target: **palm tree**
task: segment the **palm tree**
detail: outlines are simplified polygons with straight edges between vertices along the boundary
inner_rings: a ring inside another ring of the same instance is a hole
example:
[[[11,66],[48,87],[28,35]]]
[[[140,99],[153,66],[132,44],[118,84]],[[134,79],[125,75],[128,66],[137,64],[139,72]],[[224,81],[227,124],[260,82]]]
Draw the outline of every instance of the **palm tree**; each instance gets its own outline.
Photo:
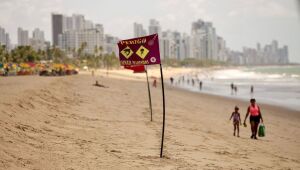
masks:
[[[81,44],[77,51],[78,53],[78,57],[82,57],[82,54],[87,46],[87,42],[85,42],[81,43]]]
[[[4,63],[5,59],[5,56],[7,52],[6,51],[6,46],[5,45],[1,45],[0,48],[0,63]]]
[[[66,57],[63,51],[59,48],[54,47],[53,52],[53,61],[58,63],[62,63],[63,61]]]

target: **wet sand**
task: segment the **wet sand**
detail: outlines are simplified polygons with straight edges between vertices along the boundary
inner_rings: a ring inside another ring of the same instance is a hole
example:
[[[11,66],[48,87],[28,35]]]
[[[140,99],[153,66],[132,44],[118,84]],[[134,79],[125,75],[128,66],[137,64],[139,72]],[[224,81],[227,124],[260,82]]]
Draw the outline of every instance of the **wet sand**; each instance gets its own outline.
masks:
[[[93,77],[89,74],[61,77],[41,77],[35,76],[13,77],[0,77],[0,169],[139,169],[264,169],[300,169],[300,123],[300,113],[295,111],[269,105],[260,105],[264,117],[267,136],[258,140],[251,140],[249,122],[247,128],[241,127],[240,139],[233,136],[232,125],[228,120],[235,105],[239,105],[243,120],[248,103],[242,101],[204,94],[198,94],[168,86],[166,88],[166,122],[164,158],[159,158],[161,137],[162,119],[162,104],[161,89],[158,81],[158,88],[152,88],[153,116],[153,122],[150,122],[147,88],[143,74],[126,74],[122,71],[111,72],[107,78],[103,70],[100,76]],[[104,88],[93,86],[96,80],[109,88]],[[166,78],[177,71],[170,70],[165,73]],[[156,71],[152,76],[158,76]]]

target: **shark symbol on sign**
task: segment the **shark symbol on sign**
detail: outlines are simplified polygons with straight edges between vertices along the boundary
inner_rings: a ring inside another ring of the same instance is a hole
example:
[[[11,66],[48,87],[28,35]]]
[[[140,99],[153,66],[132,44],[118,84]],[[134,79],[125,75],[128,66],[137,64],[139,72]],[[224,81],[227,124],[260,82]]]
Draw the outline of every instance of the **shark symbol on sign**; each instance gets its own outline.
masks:
[[[127,47],[123,49],[120,53],[127,59],[128,59],[132,56],[133,52],[130,48],[130,47],[127,46]]]

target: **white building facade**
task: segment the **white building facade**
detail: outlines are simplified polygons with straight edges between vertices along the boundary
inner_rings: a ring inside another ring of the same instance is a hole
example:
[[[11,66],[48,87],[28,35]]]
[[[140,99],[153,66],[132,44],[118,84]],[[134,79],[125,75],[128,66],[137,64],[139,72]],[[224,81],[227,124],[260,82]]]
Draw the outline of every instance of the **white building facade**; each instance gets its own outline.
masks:
[[[11,44],[9,35],[5,30],[5,29],[0,26],[0,45],[5,45],[6,47],[6,49],[10,49]]]
[[[32,38],[28,41],[30,41],[30,44],[34,50],[38,51],[39,50],[45,50],[46,48],[44,33],[43,31],[38,28],[35,28],[32,33]]]
[[[29,37],[28,30],[23,30],[23,29],[19,27],[18,30],[18,46],[28,46],[29,44]]]
[[[146,31],[143,27],[143,25],[138,23],[134,23],[134,37],[138,37],[145,36],[147,35]]]

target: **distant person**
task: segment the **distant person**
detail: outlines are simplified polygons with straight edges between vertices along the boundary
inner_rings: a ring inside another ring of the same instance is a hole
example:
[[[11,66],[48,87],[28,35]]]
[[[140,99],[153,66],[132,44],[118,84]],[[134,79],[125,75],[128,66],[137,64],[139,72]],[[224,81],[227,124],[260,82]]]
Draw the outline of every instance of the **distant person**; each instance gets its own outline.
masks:
[[[233,94],[234,88],[234,84],[232,83],[230,84],[231,90],[231,94]]]
[[[203,84],[201,80],[199,83],[200,92],[202,90],[202,86]]]
[[[156,77],[153,82],[152,86],[156,88],[157,86],[157,82]]]
[[[170,77],[170,81],[173,86],[174,77],[173,79],[173,77]]]
[[[250,118],[251,130],[252,134],[251,135],[251,139],[257,139],[256,135],[257,135],[258,126],[260,122],[260,119],[263,123],[263,120],[260,108],[256,103],[256,101],[253,97],[250,101],[251,104],[250,105],[247,110],[247,111],[244,121],[244,126],[246,126],[246,120],[249,114],[250,114]]]
[[[190,81],[191,80],[187,79],[187,83],[188,85]]]
[[[254,86],[252,84],[250,87],[250,91],[251,97],[253,97],[254,91]]]
[[[8,76],[9,72],[9,67],[7,67],[9,66],[5,67],[4,72],[5,70],[4,76]]]
[[[94,85],[95,86],[100,87],[107,88],[109,88],[103,85],[98,83],[100,82],[96,81]]]
[[[192,86],[194,86],[195,82],[193,78],[192,81]]]
[[[239,111],[239,108],[236,106],[235,105],[234,112],[233,111],[229,120],[233,119],[233,123],[234,129],[233,136],[234,136],[236,135],[236,131],[237,131],[237,137],[239,137],[239,125],[241,125],[241,121],[240,114],[238,111]]]

